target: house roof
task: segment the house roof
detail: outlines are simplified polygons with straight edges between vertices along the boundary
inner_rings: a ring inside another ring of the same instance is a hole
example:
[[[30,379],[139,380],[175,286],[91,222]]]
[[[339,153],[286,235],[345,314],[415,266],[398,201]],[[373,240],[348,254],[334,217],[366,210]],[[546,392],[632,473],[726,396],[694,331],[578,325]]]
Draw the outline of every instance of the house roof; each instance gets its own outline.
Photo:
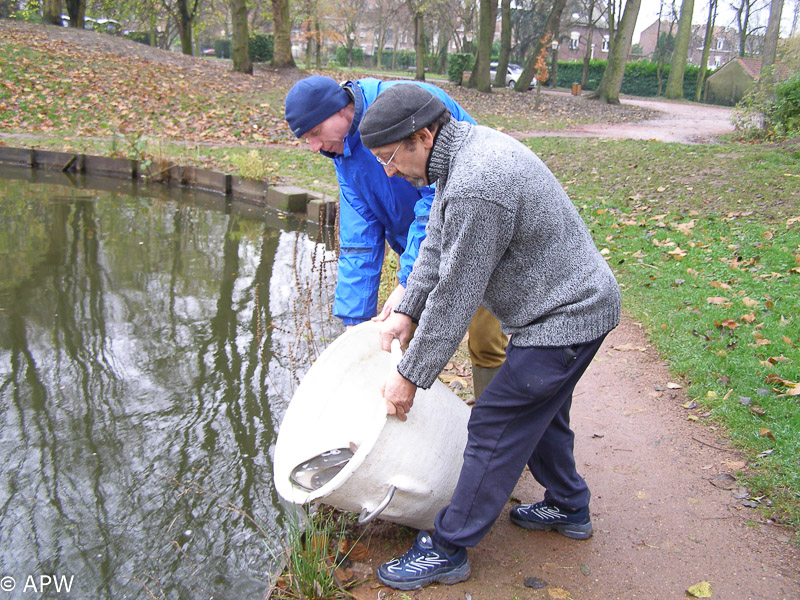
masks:
[[[751,58],[735,57],[723,65],[713,74],[710,77],[733,64],[739,64],[746,73],[756,81],[760,79],[762,64],[761,59]],[[790,73],[786,65],[776,64],[774,66],[777,77],[780,80],[788,78]]]
[[[739,61],[747,73],[752,76],[756,80],[758,80],[760,75],[762,63],[761,59],[749,58],[738,57],[734,59]]]

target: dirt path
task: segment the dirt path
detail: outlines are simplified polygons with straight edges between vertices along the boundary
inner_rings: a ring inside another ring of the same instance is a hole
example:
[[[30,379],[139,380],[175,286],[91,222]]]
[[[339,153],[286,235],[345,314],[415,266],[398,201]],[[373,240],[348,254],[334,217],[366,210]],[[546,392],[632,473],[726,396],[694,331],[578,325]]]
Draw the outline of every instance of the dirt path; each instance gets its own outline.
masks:
[[[576,391],[573,414],[578,466],[592,489],[591,511],[596,535],[586,542],[571,541],[554,532],[527,532],[509,523],[507,511],[516,503],[538,501],[544,492],[526,471],[503,512],[486,539],[469,552],[474,576],[457,586],[433,586],[410,595],[417,600],[491,600],[567,598],[573,600],[659,600],[687,598],[687,589],[701,582],[709,582],[713,598],[724,600],[800,600],[800,549],[792,541],[794,532],[763,519],[746,489],[735,480],[747,463],[712,424],[704,423],[700,410],[683,408],[691,400],[671,380],[668,369],[636,324],[626,319],[609,336]],[[650,139],[688,143],[712,143],[715,136],[732,132],[729,109],[643,100],[623,100],[662,111],[663,116],[642,123],[611,125],[582,125],[555,135]],[[400,536],[396,527],[380,532],[371,539],[371,567],[408,549],[413,531]],[[409,598],[379,585],[373,578],[355,589],[358,600]],[[537,589],[525,585],[532,577],[545,586]],[[550,132],[532,132],[526,135],[554,135]]]
[[[474,575],[467,582],[453,586],[432,586],[412,595],[417,600],[494,600],[568,598],[572,600],[660,600],[685,598],[688,587],[707,580],[717,600],[797,600],[800,596],[800,549],[791,543],[792,531],[764,521],[757,510],[744,506],[746,493],[734,480],[745,461],[712,426],[687,418],[699,412],[681,407],[688,399],[681,390],[667,387],[671,381],[667,368],[636,325],[627,320],[611,333],[576,390],[573,412],[577,464],[593,491],[591,510],[595,533],[589,541],[572,541],[554,532],[529,532],[513,526],[506,513],[516,501],[528,502],[540,499],[543,493],[527,471],[489,535],[469,554]],[[376,566],[394,552],[405,552],[412,538],[397,540],[397,532],[372,538],[370,566]],[[373,579],[357,588],[357,599],[405,598],[381,586]],[[548,585],[540,589],[526,588],[524,580],[534,577]]]
[[[662,115],[653,119],[628,123],[606,124],[586,124],[574,126],[565,131],[534,131],[519,135],[518,137],[601,137],[625,139],[654,140],[665,142],[700,143],[712,143],[717,136],[733,133],[734,127],[731,121],[732,109],[722,107],[674,102],[636,99],[621,99],[622,104],[635,106],[660,111]]]

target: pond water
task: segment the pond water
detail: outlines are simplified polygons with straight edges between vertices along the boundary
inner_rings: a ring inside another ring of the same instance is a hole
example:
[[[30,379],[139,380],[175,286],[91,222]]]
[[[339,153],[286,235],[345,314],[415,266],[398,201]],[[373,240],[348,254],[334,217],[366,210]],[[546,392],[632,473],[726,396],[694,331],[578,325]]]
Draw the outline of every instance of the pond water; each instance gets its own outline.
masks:
[[[198,598],[263,599],[282,546],[282,509],[272,482],[271,453],[282,414],[302,373],[324,345],[341,331],[330,315],[336,260],[318,241],[316,229],[275,213],[227,202],[220,195],[142,187],[114,180],[77,181],[62,175],[7,168],[0,170],[0,554],[2,598]]]

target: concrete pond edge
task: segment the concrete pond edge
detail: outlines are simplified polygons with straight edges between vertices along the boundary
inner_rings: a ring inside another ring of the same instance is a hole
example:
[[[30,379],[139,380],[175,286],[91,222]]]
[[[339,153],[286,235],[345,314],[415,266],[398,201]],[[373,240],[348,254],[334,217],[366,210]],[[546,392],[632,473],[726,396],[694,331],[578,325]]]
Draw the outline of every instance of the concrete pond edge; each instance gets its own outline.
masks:
[[[301,216],[313,223],[325,226],[334,226],[336,222],[338,203],[330,197],[295,186],[287,185],[274,186],[265,181],[245,178],[197,167],[176,165],[172,163],[155,163],[148,161],[26,148],[0,146],[0,164],[52,171],[59,171],[66,174],[82,174],[130,180],[140,180],[175,187],[182,187],[220,194],[231,200],[240,200],[251,204]]]

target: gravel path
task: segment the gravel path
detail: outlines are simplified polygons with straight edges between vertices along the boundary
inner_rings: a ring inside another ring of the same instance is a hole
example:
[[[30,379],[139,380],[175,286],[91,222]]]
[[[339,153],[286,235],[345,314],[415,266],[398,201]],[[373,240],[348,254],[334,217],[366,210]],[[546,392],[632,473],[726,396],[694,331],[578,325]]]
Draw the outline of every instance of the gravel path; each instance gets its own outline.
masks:
[[[732,121],[733,111],[729,108],[705,105],[654,100],[632,99],[622,99],[620,104],[652,110],[660,112],[658,117],[630,123],[600,123],[576,125],[564,131],[533,131],[518,135],[517,137],[599,137],[623,139],[651,140],[665,142],[677,142],[694,144],[703,143],[713,143],[718,136],[734,133],[734,126]]]

